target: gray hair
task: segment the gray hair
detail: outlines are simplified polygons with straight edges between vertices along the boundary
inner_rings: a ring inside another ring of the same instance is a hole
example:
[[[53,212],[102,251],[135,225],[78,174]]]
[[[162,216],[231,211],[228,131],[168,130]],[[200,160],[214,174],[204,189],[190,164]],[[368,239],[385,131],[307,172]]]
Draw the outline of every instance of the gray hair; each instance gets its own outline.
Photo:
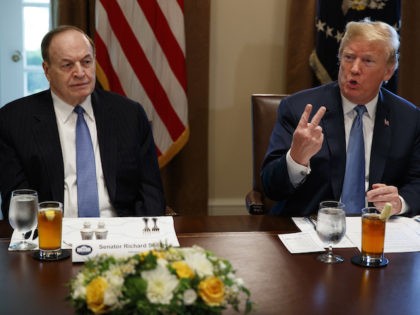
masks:
[[[383,43],[388,55],[388,64],[394,65],[394,71],[398,66],[398,61],[399,55],[398,51],[400,45],[399,36],[396,30],[388,24],[380,21],[372,21],[368,18],[358,22],[350,21],[352,22],[347,23],[345,33],[341,41],[339,49],[339,59],[341,58],[343,50],[349,43],[356,38],[361,38],[370,41]]]
[[[48,63],[50,62],[49,57],[49,49],[52,39],[57,35],[67,31],[72,30],[79,32],[84,35],[89,42],[92,48],[94,56],[95,54],[95,46],[93,41],[84,31],[79,28],[75,26],[69,25],[62,25],[58,27],[54,29],[53,29],[46,34],[42,40],[41,45],[41,52],[43,60]]]

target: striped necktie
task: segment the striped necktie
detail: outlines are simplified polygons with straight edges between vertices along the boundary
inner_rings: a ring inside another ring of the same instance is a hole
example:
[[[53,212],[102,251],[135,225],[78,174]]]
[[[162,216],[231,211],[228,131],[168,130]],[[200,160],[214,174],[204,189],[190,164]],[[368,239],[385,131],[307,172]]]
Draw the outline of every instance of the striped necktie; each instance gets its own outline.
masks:
[[[99,217],[99,207],[97,183],[96,174],[95,159],[92,142],[89,130],[84,117],[84,109],[80,106],[76,106],[74,110],[78,116],[76,126],[76,161],[77,185],[78,217]]]
[[[365,154],[363,130],[363,114],[367,111],[365,105],[357,105],[354,109],[357,113],[351,128],[347,152],[346,167],[341,201],[344,203],[346,212],[348,214],[361,214],[361,209],[365,207]]]

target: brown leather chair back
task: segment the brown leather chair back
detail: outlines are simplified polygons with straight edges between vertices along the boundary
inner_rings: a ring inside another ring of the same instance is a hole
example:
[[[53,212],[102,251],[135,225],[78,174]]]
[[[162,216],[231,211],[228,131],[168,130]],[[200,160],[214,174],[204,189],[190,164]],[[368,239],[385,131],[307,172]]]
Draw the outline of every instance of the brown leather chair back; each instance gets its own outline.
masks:
[[[252,190],[246,195],[246,205],[250,214],[263,214],[267,213],[274,203],[274,202],[264,196],[260,174],[261,166],[267,150],[271,134],[272,131],[277,118],[277,110],[281,100],[288,95],[282,94],[253,94],[251,98],[251,106],[252,114],[251,118],[252,128],[252,136],[253,172],[253,177]]]

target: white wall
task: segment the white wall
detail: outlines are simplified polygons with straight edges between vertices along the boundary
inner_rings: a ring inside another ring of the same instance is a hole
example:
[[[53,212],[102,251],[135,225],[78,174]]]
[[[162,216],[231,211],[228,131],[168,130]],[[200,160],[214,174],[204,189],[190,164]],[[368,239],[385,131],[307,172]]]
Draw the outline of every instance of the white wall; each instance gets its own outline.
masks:
[[[209,131],[209,214],[246,214],[244,198],[251,187],[252,170],[250,96],[254,93],[284,93],[285,81],[284,77],[285,67],[285,45],[286,25],[289,0],[211,0],[210,36]]]

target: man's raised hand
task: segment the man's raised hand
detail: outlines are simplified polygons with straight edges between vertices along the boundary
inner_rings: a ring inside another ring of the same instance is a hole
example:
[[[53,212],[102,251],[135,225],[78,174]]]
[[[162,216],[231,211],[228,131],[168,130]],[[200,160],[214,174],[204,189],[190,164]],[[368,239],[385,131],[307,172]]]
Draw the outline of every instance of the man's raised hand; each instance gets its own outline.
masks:
[[[313,106],[311,104],[307,104],[296,129],[293,136],[290,152],[291,158],[297,163],[306,166],[308,166],[310,158],[320,150],[323,142],[324,137],[321,126],[319,124],[326,111],[325,107],[322,105],[312,118],[310,122],[309,121],[310,114]]]

